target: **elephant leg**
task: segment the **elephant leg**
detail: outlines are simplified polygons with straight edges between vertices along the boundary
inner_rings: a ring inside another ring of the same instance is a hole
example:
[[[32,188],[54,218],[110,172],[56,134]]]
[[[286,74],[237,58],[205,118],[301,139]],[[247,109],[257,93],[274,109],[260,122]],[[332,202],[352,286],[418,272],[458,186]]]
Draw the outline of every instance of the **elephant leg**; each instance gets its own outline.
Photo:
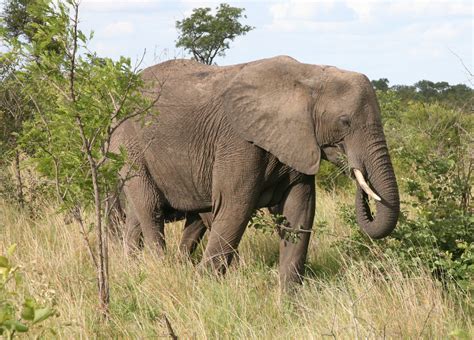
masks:
[[[251,215],[255,208],[259,198],[262,179],[264,174],[261,166],[263,157],[260,149],[254,148],[252,144],[245,143],[241,149],[233,153],[225,152],[232,159],[216,160],[213,171],[212,206],[213,219],[202,263],[210,267],[217,273],[224,273],[237,252],[237,248]],[[236,157],[239,157],[238,167],[236,165]]]
[[[205,265],[211,267],[215,272],[224,274],[227,268],[230,264],[234,256],[237,252],[237,248],[252,213],[254,207],[249,204],[239,204],[241,206],[227,207],[222,207],[215,212],[215,217],[212,224],[207,245],[204,254],[202,262]]]
[[[142,235],[141,230],[140,224],[137,218],[132,209],[128,208],[127,211],[125,221],[124,244],[125,249],[126,253],[130,255],[141,248]]]
[[[212,224],[213,216],[212,212],[207,212],[209,213],[200,213],[199,215],[204,224],[207,229],[210,229]]]
[[[157,251],[158,255],[162,255],[165,249],[164,226],[164,221],[163,214],[160,208],[160,194],[156,186],[148,176],[144,175],[140,175],[132,178],[128,181],[124,189],[126,194],[127,199],[130,205],[130,210],[132,210],[141,228],[145,246],[153,251]]]
[[[207,229],[199,214],[187,214],[182,237],[179,248],[181,253],[186,256],[190,256],[194,251],[202,239]]]
[[[287,224],[284,228],[290,228],[297,231],[292,234],[291,230],[282,229],[279,234],[281,239],[280,244],[279,270],[281,287],[286,290],[294,283],[300,283],[304,272],[304,267],[312,228],[314,220],[315,204],[315,193],[314,176],[305,176],[304,181],[294,185],[289,189],[280,205],[271,209],[273,213],[280,213],[286,218]]]

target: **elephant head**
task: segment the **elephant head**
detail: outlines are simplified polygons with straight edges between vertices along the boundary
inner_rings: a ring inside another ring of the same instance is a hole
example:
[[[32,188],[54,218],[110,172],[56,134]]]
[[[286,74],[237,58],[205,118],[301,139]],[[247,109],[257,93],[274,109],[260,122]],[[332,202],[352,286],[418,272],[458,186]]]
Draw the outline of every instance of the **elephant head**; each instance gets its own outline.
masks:
[[[321,155],[326,150],[328,154],[337,148],[347,156],[348,164],[354,177],[357,181],[357,190],[355,203],[358,224],[371,238],[383,238],[395,228],[399,213],[399,195],[395,176],[388,151],[382,126],[379,106],[373,89],[369,80],[362,74],[341,70],[334,67],[303,64],[289,57],[277,57],[270,62],[264,61],[247,64],[230,83],[224,92],[222,105],[232,126],[242,137],[273,154],[282,162],[305,174],[313,175],[318,171]],[[368,203],[368,195],[376,200],[376,214],[373,216]]]

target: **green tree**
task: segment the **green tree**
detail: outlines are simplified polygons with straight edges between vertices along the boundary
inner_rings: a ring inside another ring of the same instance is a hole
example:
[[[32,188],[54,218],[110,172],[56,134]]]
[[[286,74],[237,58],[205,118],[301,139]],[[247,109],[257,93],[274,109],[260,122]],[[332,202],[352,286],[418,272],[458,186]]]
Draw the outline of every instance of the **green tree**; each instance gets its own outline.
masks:
[[[389,88],[389,80],[386,78],[381,78],[377,80],[372,80],[371,82],[374,89],[381,91],[387,91]]]
[[[17,61],[10,58],[10,54],[0,55],[0,156],[0,169],[4,170],[0,176],[0,194],[7,199],[12,199],[18,202],[20,206],[24,206],[23,184],[22,175],[20,169],[20,151],[17,146],[18,136],[22,129],[23,122],[30,117],[32,109],[31,104],[25,96],[20,85],[16,79],[16,73]],[[5,168],[12,163],[12,159],[14,163],[15,177],[15,184],[12,183],[12,179],[8,177],[8,172]]]
[[[0,26],[4,36],[11,40],[15,39],[31,43],[34,39],[40,27],[46,25],[48,18],[55,15],[55,11],[51,6],[52,0],[6,0],[1,14],[1,18]],[[60,53],[64,53],[61,43],[56,36],[50,36],[48,41],[43,41],[44,46],[42,48]],[[36,56],[38,54],[34,51],[30,51],[32,56]]]
[[[254,28],[248,25],[243,25],[238,21],[242,18],[247,18],[242,14],[245,8],[232,7],[224,3],[217,6],[215,16],[211,12],[211,8],[198,8],[194,9],[190,17],[184,19],[176,22],[176,28],[180,31],[179,36],[176,42],[176,47],[182,47],[192,53],[195,60],[205,64],[211,65],[216,56],[225,56],[225,52],[229,47],[229,43],[239,36],[244,35]]]
[[[6,33],[10,38],[13,37],[17,38],[22,37],[31,40],[34,32],[29,31],[27,27],[34,22],[39,23],[39,18],[35,18],[28,12],[28,8],[35,4],[35,3],[39,1],[33,0],[8,0],[4,2],[4,7],[2,13],[3,20],[3,24],[6,29]]]
[[[141,91],[143,84],[137,68],[132,67],[130,60],[122,57],[117,61],[99,57],[86,47],[90,39],[78,27],[79,5],[74,0],[48,2],[45,12],[35,12],[35,8],[31,9],[33,15],[47,14],[42,17],[42,24],[36,24],[34,38],[21,41],[8,35],[3,36],[10,50],[3,57],[10,60],[22,60],[14,78],[34,107],[31,118],[23,124],[19,143],[35,165],[38,172],[50,180],[61,208],[70,213],[79,224],[92,260],[97,270],[100,310],[107,316],[109,301],[107,229],[107,220],[115,198],[110,196],[124,182],[116,175],[127,159],[124,150],[111,150],[111,136],[123,122],[146,113],[152,108],[154,101],[143,97]],[[53,36],[63,49],[50,49],[48,44]],[[97,248],[88,240],[91,229],[96,231]],[[86,213],[93,211],[93,222],[89,225]],[[34,51],[35,57],[31,60],[31,51]]]

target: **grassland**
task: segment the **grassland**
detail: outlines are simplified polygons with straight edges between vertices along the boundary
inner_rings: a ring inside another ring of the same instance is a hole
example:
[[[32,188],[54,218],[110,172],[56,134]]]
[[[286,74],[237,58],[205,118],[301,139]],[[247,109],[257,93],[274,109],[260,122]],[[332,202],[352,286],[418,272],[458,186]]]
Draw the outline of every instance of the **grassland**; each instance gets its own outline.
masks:
[[[222,279],[198,272],[192,262],[181,258],[177,249],[183,223],[178,222],[166,228],[169,252],[164,259],[157,259],[147,252],[132,258],[125,256],[119,240],[110,239],[111,319],[105,323],[98,320],[95,274],[78,227],[74,224],[65,224],[63,215],[56,213],[54,207],[41,207],[40,217],[33,220],[17,208],[0,201],[0,252],[4,251],[12,243],[18,244],[13,260],[22,266],[25,278],[21,294],[30,294],[46,304],[54,304],[60,315],[48,320],[44,325],[54,328],[60,338],[169,338],[169,330],[165,321],[165,315],[175,334],[182,338],[243,338],[276,339],[363,338],[468,338],[474,334],[473,321],[469,311],[469,298],[455,291],[447,291],[422,268],[407,275],[386,258],[382,269],[377,270],[369,263],[363,263],[340,251],[337,245],[346,239],[350,231],[339,219],[335,212],[336,202],[349,201],[353,198],[333,195],[319,190],[317,211],[318,221],[329,221],[324,231],[316,228],[311,244],[308,261],[308,273],[304,284],[293,294],[281,294],[278,282],[278,236],[248,229],[240,246],[239,260]]]

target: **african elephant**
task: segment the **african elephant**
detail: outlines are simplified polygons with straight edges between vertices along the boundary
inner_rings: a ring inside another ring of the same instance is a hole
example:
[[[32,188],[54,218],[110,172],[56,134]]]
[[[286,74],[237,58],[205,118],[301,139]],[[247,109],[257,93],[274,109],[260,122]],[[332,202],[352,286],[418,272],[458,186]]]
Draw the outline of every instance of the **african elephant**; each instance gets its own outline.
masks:
[[[136,168],[136,175],[125,184],[125,194],[143,231],[145,246],[153,247],[160,254],[165,248],[164,226],[165,210],[175,210],[193,213],[211,212],[213,216],[207,244],[201,263],[223,273],[230,263],[253,211],[261,207],[273,207],[272,211],[284,215],[290,227],[300,235],[295,242],[291,242],[281,233],[279,267],[282,286],[301,280],[315,212],[315,177],[323,154],[344,153],[357,185],[355,204],[358,223],[364,232],[373,238],[381,238],[388,235],[395,227],[399,213],[399,194],[383,131],[378,103],[370,82],[364,75],[332,67],[305,64],[284,56],[224,67],[204,65],[191,60],[172,60],[145,69],[142,74],[147,83],[156,83],[148,93],[153,96],[160,95],[157,103],[158,115],[149,115],[143,120],[129,120],[120,127],[114,139],[125,146]],[[372,215],[368,202],[368,195],[376,200],[376,216]]]
[[[185,219],[182,237],[179,245],[179,249],[182,254],[189,257],[195,250],[210,227],[212,222],[212,213],[198,213],[178,214],[165,215],[165,222],[173,222],[179,220]],[[125,229],[123,236],[126,252],[130,254],[136,250],[142,248],[143,244],[143,236],[140,224],[132,209],[128,205],[127,214],[120,205],[116,209],[120,211],[121,218],[121,222],[125,221]],[[339,146],[329,147],[328,145],[322,153],[322,159],[330,162],[336,165],[343,170],[345,165],[341,156]],[[269,214],[275,209],[269,206]]]

